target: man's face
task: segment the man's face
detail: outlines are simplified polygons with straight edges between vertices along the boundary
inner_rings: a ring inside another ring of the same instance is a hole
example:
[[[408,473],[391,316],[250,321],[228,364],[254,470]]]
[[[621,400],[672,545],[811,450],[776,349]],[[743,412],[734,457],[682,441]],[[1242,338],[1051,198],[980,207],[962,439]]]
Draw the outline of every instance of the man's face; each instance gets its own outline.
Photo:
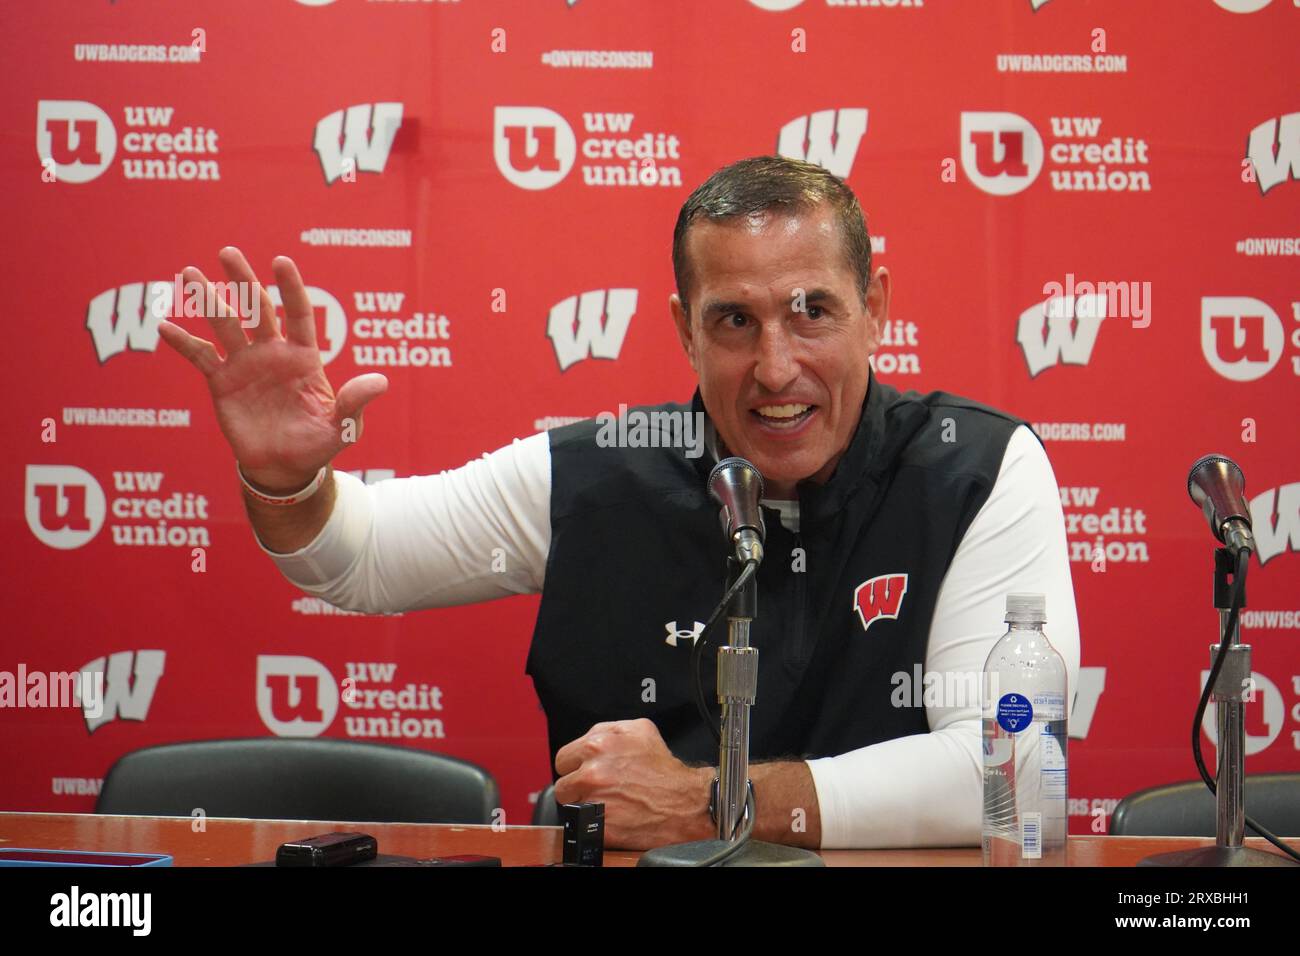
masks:
[[[795,483],[808,478],[826,482],[850,442],[858,424],[869,378],[869,362],[888,314],[890,279],[883,267],[873,275],[865,305],[860,301],[854,272],[848,266],[833,213],[825,206],[795,214],[772,213],[722,222],[696,221],[686,235],[690,271],[690,319],[676,294],[669,299],[679,337],[696,372],[704,405],[728,451],[751,461],[763,473],[769,497],[796,498]]]

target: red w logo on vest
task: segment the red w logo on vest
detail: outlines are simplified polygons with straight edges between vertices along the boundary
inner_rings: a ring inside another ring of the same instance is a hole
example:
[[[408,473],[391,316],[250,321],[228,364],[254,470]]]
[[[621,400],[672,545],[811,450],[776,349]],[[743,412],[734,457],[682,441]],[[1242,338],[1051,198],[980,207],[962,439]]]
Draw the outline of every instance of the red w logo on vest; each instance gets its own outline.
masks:
[[[883,574],[859,584],[854,594],[854,606],[866,631],[874,621],[884,618],[896,620],[900,611],[903,598],[907,591],[908,577],[906,573]]]

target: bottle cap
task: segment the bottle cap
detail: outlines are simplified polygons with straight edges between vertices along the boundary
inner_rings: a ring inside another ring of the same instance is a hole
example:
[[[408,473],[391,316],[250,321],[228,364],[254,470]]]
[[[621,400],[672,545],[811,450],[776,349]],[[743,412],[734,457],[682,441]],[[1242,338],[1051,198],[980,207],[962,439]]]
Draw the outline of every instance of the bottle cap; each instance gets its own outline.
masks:
[[[1044,594],[1038,593],[1014,593],[1007,595],[1005,623],[1014,623],[1041,624],[1046,622],[1045,607],[1046,599]]]

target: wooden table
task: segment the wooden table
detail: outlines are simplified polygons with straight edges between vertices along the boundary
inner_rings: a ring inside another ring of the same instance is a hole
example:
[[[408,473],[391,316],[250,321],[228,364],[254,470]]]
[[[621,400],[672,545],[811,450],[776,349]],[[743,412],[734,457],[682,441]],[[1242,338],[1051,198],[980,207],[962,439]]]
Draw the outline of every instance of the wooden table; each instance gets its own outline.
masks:
[[[380,853],[424,858],[462,854],[499,856],[507,867],[558,862],[561,857],[561,830],[557,827],[510,827],[497,831],[488,826],[301,821],[206,818],[201,833],[191,818],[44,813],[0,812],[0,846],[171,854],[177,866],[229,866],[272,861],[277,847],[288,840],[335,831],[362,831],[377,837]],[[1214,844],[1213,838],[1082,836],[1069,837],[1070,866],[1128,868],[1147,855]],[[981,866],[981,851],[974,847],[900,850],[827,850],[820,854],[829,866]],[[634,866],[639,852],[606,851],[604,859],[607,866]],[[1283,855],[1261,838],[1249,838],[1246,845]]]

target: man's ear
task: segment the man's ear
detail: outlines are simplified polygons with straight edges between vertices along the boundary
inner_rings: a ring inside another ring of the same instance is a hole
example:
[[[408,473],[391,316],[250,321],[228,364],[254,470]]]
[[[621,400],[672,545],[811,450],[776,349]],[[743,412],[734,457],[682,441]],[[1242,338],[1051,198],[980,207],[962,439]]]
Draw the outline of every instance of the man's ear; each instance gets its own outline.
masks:
[[[887,268],[881,266],[873,275],[867,291],[865,311],[867,320],[869,324],[870,348],[869,354],[874,353],[879,346],[885,325],[888,320],[892,289],[892,283]]]
[[[690,318],[687,314],[678,295],[674,293],[670,295],[669,304],[676,330],[681,344],[693,369],[698,373],[698,367],[696,361],[696,345]]]

